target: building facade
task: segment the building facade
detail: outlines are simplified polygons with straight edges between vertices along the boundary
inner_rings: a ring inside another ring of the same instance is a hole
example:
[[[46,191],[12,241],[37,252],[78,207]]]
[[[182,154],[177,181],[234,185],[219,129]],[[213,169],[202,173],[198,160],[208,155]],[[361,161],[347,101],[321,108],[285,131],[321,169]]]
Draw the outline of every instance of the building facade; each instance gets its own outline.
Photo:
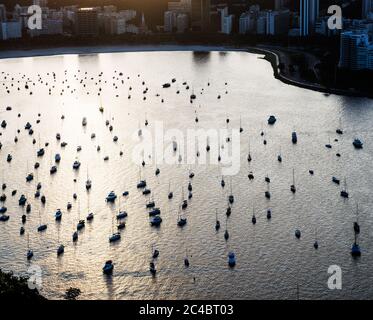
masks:
[[[4,22],[0,23],[0,40],[17,39],[22,37],[22,25],[20,21],[6,21],[8,22]]]
[[[191,26],[193,30],[200,31],[208,31],[210,26],[210,10],[211,4],[210,0],[191,0]]]
[[[317,20],[319,16],[319,0],[300,0],[300,13],[299,11],[300,19],[300,35],[303,36],[308,36],[314,33]]]
[[[99,30],[98,17],[98,11],[94,8],[81,8],[77,11],[76,16],[76,34],[82,36],[93,36],[98,35]]]
[[[368,18],[370,13],[373,12],[373,0],[362,0],[362,17],[363,19],[367,19]]]
[[[373,44],[370,43],[368,34],[364,32],[354,31],[349,31],[341,33],[340,46],[340,58],[339,67],[355,71],[359,70],[368,69],[373,70]]]

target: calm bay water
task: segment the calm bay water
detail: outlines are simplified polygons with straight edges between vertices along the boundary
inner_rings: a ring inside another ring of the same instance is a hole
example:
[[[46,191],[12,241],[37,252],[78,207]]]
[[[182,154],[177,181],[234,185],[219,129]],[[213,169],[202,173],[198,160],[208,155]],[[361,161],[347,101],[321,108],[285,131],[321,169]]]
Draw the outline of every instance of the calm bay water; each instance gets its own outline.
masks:
[[[1,130],[0,179],[7,184],[5,204],[11,220],[0,223],[0,268],[24,275],[31,264],[39,265],[43,273],[42,295],[59,300],[70,286],[80,288],[84,299],[296,299],[298,283],[300,299],[367,299],[373,296],[373,217],[372,213],[373,167],[373,136],[371,130],[373,115],[373,100],[331,96],[286,85],[273,78],[272,67],[261,56],[242,52],[132,52],[8,59],[0,60],[0,120],[6,119],[8,127]],[[230,178],[226,177],[226,188],[220,186],[220,168],[215,166],[160,165],[160,175],[155,177],[155,165],[147,164],[141,172],[153,194],[146,197],[136,188],[139,177],[139,168],[132,160],[132,151],[136,143],[131,136],[144,124],[145,114],[151,131],[155,121],[162,121],[165,128],[195,129],[195,110],[199,117],[198,128],[226,129],[226,117],[230,119],[229,129],[238,128],[242,121],[240,173],[232,177],[235,200],[227,223],[230,237],[226,242],[224,238],[227,198],[230,193]],[[182,229],[176,225],[181,197],[181,185],[187,191],[189,169],[193,170],[193,196],[185,213],[189,223]],[[128,214],[120,243],[109,244],[108,238],[112,232],[112,217],[117,213],[119,204]],[[353,225],[357,202],[359,207],[361,259],[352,259],[350,249],[354,240]],[[150,226],[145,203],[152,198],[161,209],[163,222],[159,229]],[[342,290],[329,290],[327,286],[329,265],[339,265],[342,269]],[[21,217],[25,210],[17,205],[20,194],[25,194],[33,209],[27,216],[26,235],[20,236]],[[78,243],[72,243],[72,234],[79,219],[85,218],[92,211],[96,216],[80,233]],[[341,186],[333,185],[332,176],[346,180],[350,198],[344,201],[340,196]],[[153,247],[161,251],[156,263],[157,275],[153,278],[148,270]],[[112,278],[102,275],[103,263],[109,259],[116,263]],[[49,171],[57,152],[63,156],[57,173],[51,177]],[[42,183],[41,193],[48,199],[44,207],[34,195],[38,181]],[[113,189],[121,199],[112,205],[106,204],[105,197]],[[227,263],[227,253],[234,250],[238,264],[232,270]],[[29,263],[26,259],[27,233],[35,256]],[[355,151],[351,142],[358,136],[364,143],[364,149]],[[49,141],[44,157],[37,160],[36,150]],[[297,190],[295,196],[289,191],[294,167]],[[90,193],[84,189],[88,170],[93,185]],[[54,213],[59,207],[64,212],[61,223],[55,222]],[[268,187],[263,178],[270,176],[270,201],[263,196]],[[277,116],[278,122],[269,128],[266,121],[270,114]],[[65,244],[65,253],[58,258],[55,251],[60,243]],[[24,127],[28,120],[36,132],[30,137]],[[38,233],[36,229],[40,222],[49,224],[46,232]],[[215,208],[223,227],[215,232]],[[298,135],[298,145],[291,144],[291,133],[295,129]],[[57,132],[68,144],[64,149],[55,138]],[[73,171],[72,164],[77,158],[82,164],[78,172]],[[34,172],[35,180],[26,184],[25,177],[30,172]],[[171,200],[167,198],[169,181],[175,197]],[[186,249],[190,260],[189,268],[183,267]],[[345,134],[337,137],[335,131],[341,123]],[[162,83],[169,82],[176,78],[170,89],[162,89]],[[298,227],[302,232],[301,240],[296,239],[293,232]],[[188,101],[193,89],[197,97],[193,105]],[[111,133],[104,124],[109,118],[114,128]],[[17,145],[13,141],[18,127],[21,131]],[[256,226],[251,221],[254,206],[257,219]],[[252,162],[247,162],[249,139]],[[273,219],[267,220],[266,211],[270,207]],[[279,163],[276,158],[281,148],[283,162]],[[250,182],[247,176],[251,170],[256,178]],[[82,128],[82,117],[87,117],[88,125]],[[69,201],[74,205],[70,212],[65,209]],[[14,157],[10,164],[6,160],[8,152]],[[319,250],[312,248],[317,235]],[[182,84],[185,80],[191,86],[188,91]],[[41,162],[38,170],[33,169],[35,161]],[[101,102],[106,111],[101,115],[99,108]],[[266,146],[260,134],[262,129],[265,133]],[[119,196],[126,190],[130,191],[128,197]],[[30,89],[25,90],[25,82],[28,77]],[[18,190],[17,196],[10,196],[13,189]],[[330,140],[333,149],[324,148]],[[8,105],[14,109],[10,112],[4,110]],[[72,194],[77,193],[78,199],[73,201]],[[114,135],[118,135],[118,142],[113,142]],[[313,169],[315,173],[312,177],[308,169]],[[147,99],[143,100],[145,86]],[[75,151],[80,144],[82,152]],[[101,86],[101,96],[96,95]],[[37,125],[38,112],[41,122]],[[109,161],[102,160],[107,154]]]

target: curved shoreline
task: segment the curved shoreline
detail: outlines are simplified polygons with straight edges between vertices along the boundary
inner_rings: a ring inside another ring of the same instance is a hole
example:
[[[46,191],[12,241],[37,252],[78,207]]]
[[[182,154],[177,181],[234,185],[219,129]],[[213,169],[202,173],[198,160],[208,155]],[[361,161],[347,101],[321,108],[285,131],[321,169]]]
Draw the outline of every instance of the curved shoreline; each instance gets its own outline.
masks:
[[[224,46],[194,45],[121,45],[117,46],[98,46],[64,47],[23,50],[8,50],[0,52],[0,61],[9,59],[39,57],[49,57],[65,55],[75,55],[113,53],[155,52],[158,51],[199,51],[203,52],[220,51],[230,51],[245,52],[264,55],[264,59],[271,63],[275,78],[286,84],[309,90],[320,92],[326,94],[333,94],[345,96],[367,98],[373,98],[373,95],[356,91],[326,87],[319,84],[312,84],[308,82],[293,79],[281,73],[278,66],[281,62],[279,54],[275,52],[273,48],[261,47],[237,47],[222,45]],[[281,48],[276,48],[275,51],[281,51]],[[286,55],[288,53],[282,52]]]
[[[317,84],[312,84],[307,82],[303,82],[298,80],[292,79],[282,74],[278,67],[281,62],[278,54],[268,49],[260,48],[250,48],[261,52],[266,55],[266,60],[270,62],[274,71],[275,78],[283,82],[283,83],[306,89],[323,93],[328,94],[332,94],[352,97],[367,98],[373,98],[373,94],[369,95],[357,91],[340,89],[327,87]]]

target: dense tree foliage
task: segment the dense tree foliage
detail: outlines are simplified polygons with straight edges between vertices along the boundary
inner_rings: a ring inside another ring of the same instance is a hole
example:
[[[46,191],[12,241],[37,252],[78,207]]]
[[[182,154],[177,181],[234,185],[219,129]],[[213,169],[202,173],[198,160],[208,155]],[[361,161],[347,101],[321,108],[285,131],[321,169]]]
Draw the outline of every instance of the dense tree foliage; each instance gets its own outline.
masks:
[[[0,299],[11,299],[34,300],[44,300],[44,298],[39,294],[37,290],[30,290],[27,283],[27,278],[14,276],[12,273],[7,273],[0,270]]]

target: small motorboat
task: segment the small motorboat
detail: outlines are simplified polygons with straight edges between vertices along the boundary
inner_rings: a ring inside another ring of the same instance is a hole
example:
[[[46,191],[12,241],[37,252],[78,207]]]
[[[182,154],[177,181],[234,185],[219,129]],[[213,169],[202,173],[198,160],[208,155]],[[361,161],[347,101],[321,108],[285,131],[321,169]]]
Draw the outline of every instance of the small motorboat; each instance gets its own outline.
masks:
[[[34,178],[33,174],[31,173],[27,175],[26,178],[26,182],[31,182]]]
[[[38,226],[37,231],[40,232],[45,231],[47,229],[47,225],[45,224],[40,224],[42,225]]]
[[[110,260],[106,261],[104,266],[103,269],[103,273],[106,275],[110,275],[112,274],[114,269],[114,265],[112,261],[113,260]]]
[[[228,263],[230,267],[234,267],[236,263],[235,254],[232,252],[231,251],[228,255]]]
[[[74,241],[75,243],[78,239],[78,232],[76,231],[75,230],[72,236],[73,243]]]
[[[56,173],[57,171],[57,167],[56,166],[52,166],[50,170],[50,173],[51,175]]]
[[[314,245],[313,245],[315,249],[318,249],[319,245],[317,239],[314,243]]]
[[[341,196],[341,197],[345,198],[349,198],[349,193],[345,190],[341,190],[340,194]]]
[[[121,237],[120,233],[116,233],[112,234],[109,238],[109,242],[112,243],[110,242],[115,242],[121,239]]]
[[[27,260],[31,260],[33,256],[34,255],[32,250],[28,250],[26,255],[27,259]]]
[[[0,216],[0,221],[4,222],[8,221],[10,217],[8,215],[2,214]]]
[[[156,274],[156,270],[155,265],[152,261],[150,264],[150,268],[149,269],[152,275],[154,276]]]
[[[155,259],[159,256],[159,250],[156,249],[153,251],[152,258]]]
[[[298,229],[296,229],[295,234],[296,238],[298,238],[298,240],[301,236],[301,231]]]
[[[159,226],[161,224],[162,220],[163,219],[159,216],[157,216],[153,217],[150,221],[150,224],[153,226]]]
[[[275,124],[275,123],[277,120],[275,116],[271,115],[268,119],[268,124],[271,125]]]
[[[37,157],[41,157],[44,156],[45,152],[44,148],[42,148],[38,150],[37,153]]]
[[[151,201],[146,204],[146,208],[151,208],[155,207],[155,202],[153,201]]]
[[[270,220],[271,218],[271,214],[272,214],[270,209],[268,209],[267,212],[267,219]]]
[[[106,201],[109,202],[115,202],[115,201],[117,197],[117,195],[113,192],[115,191],[111,191],[106,198]]]
[[[60,245],[57,250],[57,256],[59,256],[63,254],[64,253],[64,249],[65,249],[64,245]]]
[[[58,209],[55,214],[55,219],[56,221],[60,221],[62,218],[62,213],[60,209]]]
[[[256,219],[255,215],[253,215],[252,218],[252,222],[255,226],[257,220]]]
[[[361,256],[361,251],[359,246],[356,241],[355,241],[353,245],[352,246],[351,250],[351,254],[353,257],[357,257]]]
[[[82,229],[85,227],[85,220],[80,220],[77,225],[77,231],[78,231]]]
[[[357,149],[362,149],[363,147],[363,142],[362,144],[361,140],[357,139],[354,139],[353,144],[353,146]]]
[[[182,205],[181,206],[184,211],[186,209],[188,205],[187,200],[183,200]]]
[[[162,211],[158,208],[154,208],[153,210],[149,211],[149,216],[155,216],[160,214],[161,212]]]
[[[230,204],[233,204],[234,200],[234,196],[232,194],[230,195],[229,195],[228,199]]]
[[[184,259],[184,263],[185,267],[189,267],[190,264],[189,261],[188,257],[185,257]]]
[[[180,227],[182,227],[186,225],[187,221],[187,219],[185,218],[181,218],[177,221],[177,225]]]
[[[146,181],[145,180],[141,180],[137,185],[137,188],[142,189],[140,188],[145,188],[146,186]]]
[[[292,143],[295,144],[297,143],[297,135],[295,131],[293,132],[292,133]]]
[[[224,236],[225,240],[228,240],[229,239],[229,235],[228,230],[225,230]]]
[[[121,221],[123,222],[121,222],[117,225],[117,229],[120,230],[124,229],[126,225],[125,222]]]
[[[232,207],[228,206],[226,211],[226,215],[229,217],[231,214],[231,208]]]
[[[127,212],[123,211],[120,211],[116,216],[117,220],[126,218],[128,216]]]
[[[74,161],[73,165],[73,169],[76,170],[78,170],[80,167],[81,163],[78,161]]]
[[[82,126],[86,126],[87,124],[87,120],[85,116],[82,120]]]
[[[92,182],[89,178],[86,182],[86,190],[90,190],[92,186]]]
[[[19,200],[19,204],[20,206],[24,206],[27,200],[27,198],[23,195],[22,194]]]

